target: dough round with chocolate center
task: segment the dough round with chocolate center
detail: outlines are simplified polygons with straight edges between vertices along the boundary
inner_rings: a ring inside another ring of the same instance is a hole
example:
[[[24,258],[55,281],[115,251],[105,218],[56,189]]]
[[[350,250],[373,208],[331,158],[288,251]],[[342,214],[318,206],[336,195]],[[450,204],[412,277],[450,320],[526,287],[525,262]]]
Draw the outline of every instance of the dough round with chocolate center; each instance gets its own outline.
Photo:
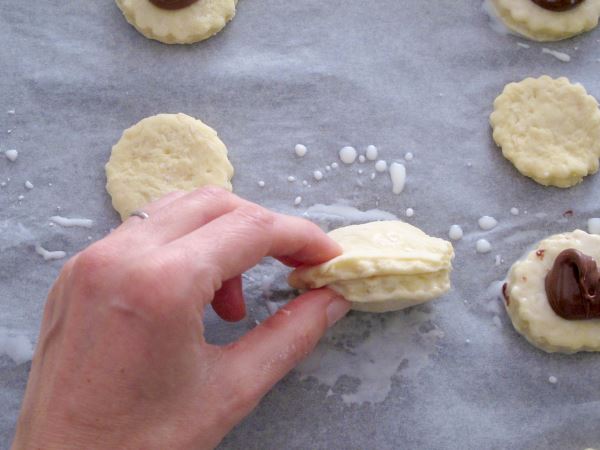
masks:
[[[190,191],[205,185],[214,185],[232,191],[231,179],[234,171],[227,157],[227,149],[214,130],[198,120],[184,114],[160,114],[142,120],[124,132],[121,138],[112,149],[110,159],[106,165],[107,189],[112,198],[113,207],[120,213],[122,220],[126,220],[132,212],[170,192],[181,190]]]
[[[169,44],[189,44],[207,39],[219,32],[235,16],[237,0],[203,0],[180,2],[165,2],[145,0],[116,0],[117,4],[122,11],[128,22],[147,38],[154,39]],[[188,6],[180,7],[187,4]]]
[[[503,155],[524,175],[532,178],[542,185],[566,188],[580,183],[586,175],[595,173],[598,169],[600,153],[600,113],[596,99],[587,93],[581,84],[571,84],[567,78],[552,79],[548,75],[536,79],[528,78],[520,82],[508,84],[501,95],[496,98],[490,119],[494,140],[502,149]]]
[[[504,291],[506,308],[516,330],[524,336],[535,346],[548,352],[574,353],[582,351],[600,351],[600,319],[596,318],[584,320],[569,320],[557,315],[549,301],[546,288],[546,278],[553,268],[556,258],[564,251],[568,249],[578,250],[600,262],[600,236],[592,235],[578,229],[573,232],[555,235],[542,241],[523,259],[515,263],[510,270]]]
[[[339,293],[352,303],[353,309],[370,312],[383,312],[403,309],[439,297],[450,288],[450,277],[451,265],[454,254],[452,245],[447,241],[429,236],[419,229],[400,221],[382,221],[340,228],[330,232],[329,236],[342,246],[343,254],[323,264],[313,267],[302,267],[295,270],[289,277],[289,282],[292,287],[300,289],[312,289],[327,286]]]
[[[566,5],[562,2],[555,1],[553,6],[551,1],[547,0],[542,1],[524,0],[491,0],[491,3],[499,17],[509,29],[523,36],[536,41],[555,41],[565,39],[590,30],[597,26],[600,15],[600,0],[586,0],[572,6]],[[539,6],[542,4],[546,5],[546,7]]]

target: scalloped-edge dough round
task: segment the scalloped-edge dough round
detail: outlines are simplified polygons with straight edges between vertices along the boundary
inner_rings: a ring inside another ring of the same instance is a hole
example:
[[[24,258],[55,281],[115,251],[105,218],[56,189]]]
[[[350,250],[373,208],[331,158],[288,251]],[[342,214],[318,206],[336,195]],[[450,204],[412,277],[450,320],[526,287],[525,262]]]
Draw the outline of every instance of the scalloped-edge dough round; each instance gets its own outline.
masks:
[[[300,289],[312,289],[327,286],[339,293],[352,303],[353,309],[370,312],[384,312],[402,309],[439,297],[450,289],[450,275],[452,260],[454,256],[452,245],[447,241],[429,236],[419,229],[400,221],[382,221],[340,228],[330,232],[329,236],[341,245],[343,254],[319,266],[298,268],[289,276],[289,282],[292,287]]]
[[[116,0],[117,5],[121,9],[127,21],[146,37],[168,44],[189,44],[201,41],[209,38],[221,31],[234,16],[236,11],[237,0],[200,0],[190,6],[177,10],[167,10],[159,8],[147,0]]]
[[[600,319],[580,320],[567,320],[557,315],[549,304],[545,289],[545,279],[557,256],[564,250],[571,248],[579,250],[600,262],[600,236],[589,234],[581,230],[550,236],[542,241],[523,259],[516,262],[511,268],[508,275],[506,292],[508,299],[504,304],[516,330],[520,333],[533,345],[547,352],[574,353],[584,351],[600,351]]]
[[[190,191],[205,185],[214,185],[232,191],[231,179],[235,171],[227,158],[227,149],[214,130],[199,120],[184,114],[160,114],[146,118],[124,131],[119,141],[113,146],[110,158],[106,166],[107,183],[106,188],[112,199],[113,207],[120,213],[122,220],[126,220],[134,210],[138,209],[170,192],[179,190]]]
[[[580,183],[584,177],[598,171],[600,152],[600,112],[596,99],[587,93],[581,84],[573,84],[565,77],[555,79],[545,75],[538,78],[527,78],[522,81],[508,84],[494,102],[494,110],[490,117],[494,140],[501,149],[504,157],[511,161],[520,173],[533,179],[542,185],[566,188]]]
[[[491,0],[491,3],[499,17],[509,29],[527,38],[537,41],[556,41],[569,38],[593,29],[597,26],[600,15],[600,0],[587,0],[572,10],[561,12],[549,11],[539,6],[530,0]]]

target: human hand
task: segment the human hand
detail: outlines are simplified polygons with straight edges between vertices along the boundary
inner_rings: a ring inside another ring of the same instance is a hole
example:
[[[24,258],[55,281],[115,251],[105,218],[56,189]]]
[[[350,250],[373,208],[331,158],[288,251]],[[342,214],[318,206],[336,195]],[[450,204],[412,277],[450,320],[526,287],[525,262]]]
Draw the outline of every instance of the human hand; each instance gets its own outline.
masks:
[[[223,348],[206,343],[203,334],[204,309],[209,303],[224,320],[239,321],[245,314],[240,274],[270,255],[291,266],[319,264],[338,255],[341,249],[314,224],[301,219],[273,213],[218,188],[205,188],[191,193],[173,193],[148,206],[149,219],[130,218],[115,231],[68,261],[50,292],[12,449],[118,449],[200,449],[216,447],[226,433],[249,413],[270,388],[311,351],[326,329],[347,313],[350,304],[331,291],[324,289],[303,294],[236,342]]]

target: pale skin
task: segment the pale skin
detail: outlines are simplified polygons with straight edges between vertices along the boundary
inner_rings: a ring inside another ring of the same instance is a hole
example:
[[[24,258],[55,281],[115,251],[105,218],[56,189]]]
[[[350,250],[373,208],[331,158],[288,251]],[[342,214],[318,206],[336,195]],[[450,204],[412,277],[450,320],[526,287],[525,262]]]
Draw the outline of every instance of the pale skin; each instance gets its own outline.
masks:
[[[233,344],[218,347],[205,342],[203,322],[205,308],[210,304],[223,319],[236,322],[246,316],[240,275],[269,255],[290,266],[319,264],[338,255],[341,249],[314,224],[298,218],[276,214],[218,188],[204,188],[191,193],[173,193],[144,208],[150,215],[150,219],[130,218],[115,231],[68,261],[50,292],[44,313],[44,317],[12,449],[213,449],[231,429],[253,410],[263,396],[312,350],[325,331],[347,313],[351,305],[329,289],[316,290],[301,295]]]

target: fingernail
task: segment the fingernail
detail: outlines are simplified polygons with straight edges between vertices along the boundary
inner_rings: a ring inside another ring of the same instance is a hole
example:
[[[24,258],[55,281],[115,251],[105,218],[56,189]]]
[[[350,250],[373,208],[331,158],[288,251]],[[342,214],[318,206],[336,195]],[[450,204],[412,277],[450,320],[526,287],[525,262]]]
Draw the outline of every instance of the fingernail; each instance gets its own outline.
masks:
[[[334,297],[331,301],[327,307],[326,312],[327,319],[328,323],[328,327],[331,327],[342,318],[347,314],[351,306],[350,302],[349,302],[342,297]]]

